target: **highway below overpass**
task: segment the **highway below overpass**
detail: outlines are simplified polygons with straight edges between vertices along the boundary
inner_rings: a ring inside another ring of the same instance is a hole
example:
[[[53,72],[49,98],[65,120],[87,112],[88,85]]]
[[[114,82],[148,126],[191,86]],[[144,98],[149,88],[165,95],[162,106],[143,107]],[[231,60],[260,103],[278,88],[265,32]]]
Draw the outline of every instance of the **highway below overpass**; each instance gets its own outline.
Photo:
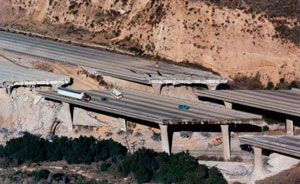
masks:
[[[269,150],[269,151],[289,156],[294,157],[298,159],[300,158],[300,137],[298,136],[274,136],[260,135],[258,136],[243,136],[239,137],[240,143],[240,144],[244,144],[252,146],[254,151],[255,157],[255,166],[254,170],[253,175],[259,175],[264,172],[263,167],[262,150]]]
[[[300,117],[300,89],[293,89],[291,90],[219,90],[215,91],[207,90],[198,90],[196,94],[200,97],[205,97],[211,99],[223,101],[226,107],[232,109],[234,104],[242,105],[242,106],[260,109],[274,113],[281,114],[279,115],[286,118],[286,127],[287,135],[293,135],[294,125],[294,121],[298,121]]]
[[[194,124],[204,124],[208,125],[212,124],[216,124],[220,125],[222,133],[224,146],[223,147],[225,161],[230,159],[230,139],[229,124],[250,124],[257,125],[263,117],[260,116],[224,108],[222,105],[213,105],[198,101],[191,101],[150,93],[140,91],[131,89],[122,89],[120,90],[123,94],[123,98],[119,100],[112,96],[109,91],[105,90],[93,91],[84,91],[91,96],[91,101],[87,102],[59,95],[56,91],[40,91],[39,94],[45,97],[45,98],[63,103],[65,109],[69,109],[71,115],[70,118],[70,123],[72,124],[74,106],[77,107],[92,110],[106,114],[107,113],[115,117],[124,119],[123,123],[126,123],[126,118],[138,120],[135,122],[144,121],[158,124],[161,130],[162,142],[162,147],[165,152],[170,153],[171,149],[170,144],[172,135],[169,130],[169,126],[179,125],[184,126]],[[185,105],[189,106],[189,110],[183,110],[179,109],[179,105]]]
[[[72,65],[96,70],[100,75],[104,75],[139,83],[150,85],[157,84],[157,85],[170,84],[174,85],[183,84],[205,84],[209,86],[216,86],[221,83],[226,83],[227,79],[210,72],[186,68],[165,63],[161,63],[159,68],[155,68],[155,62],[150,60],[104,51],[88,48],[81,47],[49,40],[35,38],[17,34],[0,31],[0,49],[18,54],[21,54],[39,58],[54,62],[60,62]]]
[[[123,93],[123,98],[119,100],[115,98],[107,90],[89,91],[85,92],[90,95],[92,100],[90,102],[86,102],[71,98],[59,95],[56,91],[38,92],[40,94],[49,99],[60,101],[84,107],[128,117],[140,120],[169,125],[180,124],[205,124],[209,123],[213,124],[240,123],[248,123],[252,120],[257,120],[261,118],[261,116],[251,114],[227,109],[219,105],[211,105],[203,102],[191,101],[160,95],[140,91],[131,89],[124,89],[120,91]],[[177,107],[183,104],[191,107],[187,110],[182,110]],[[103,102],[102,98],[108,99]]]

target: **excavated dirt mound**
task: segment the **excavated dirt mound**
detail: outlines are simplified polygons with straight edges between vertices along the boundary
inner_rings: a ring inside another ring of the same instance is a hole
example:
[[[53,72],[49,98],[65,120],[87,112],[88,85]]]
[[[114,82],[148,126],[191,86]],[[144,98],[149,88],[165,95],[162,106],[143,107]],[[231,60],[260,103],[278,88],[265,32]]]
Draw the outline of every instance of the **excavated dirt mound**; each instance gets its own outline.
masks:
[[[300,174],[299,176],[300,170],[300,166],[297,166],[297,167],[287,170],[283,171],[278,174],[274,176],[272,176],[263,180],[255,182],[258,184],[296,184],[300,183]]]

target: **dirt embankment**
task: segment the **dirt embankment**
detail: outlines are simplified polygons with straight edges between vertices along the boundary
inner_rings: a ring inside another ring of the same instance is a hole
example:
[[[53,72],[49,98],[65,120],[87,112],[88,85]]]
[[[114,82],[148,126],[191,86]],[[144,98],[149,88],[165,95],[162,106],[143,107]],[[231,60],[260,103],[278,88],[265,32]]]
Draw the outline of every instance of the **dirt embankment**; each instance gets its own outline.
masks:
[[[174,1],[168,0],[164,1],[142,0],[80,0],[76,1],[72,0],[61,1],[55,0],[47,0],[43,1],[35,0],[0,0],[1,6],[0,26],[5,27],[30,31],[61,38],[109,46],[137,52],[141,54],[154,55],[179,62],[187,61],[209,67],[225,76],[233,76],[239,73],[250,75],[260,72],[262,79],[265,83],[270,80],[276,83],[283,77],[287,80],[299,80],[300,74],[299,68],[300,64],[300,49],[291,43],[285,42],[278,38],[274,38],[276,31],[273,24],[262,14],[255,15],[239,10],[234,10],[206,4],[202,1]]]
[[[256,182],[258,184],[288,184],[296,184],[300,183],[300,174],[299,176],[300,171],[300,167],[299,165],[294,168],[280,172],[280,173],[274,176],[269,177],[263,180]]]

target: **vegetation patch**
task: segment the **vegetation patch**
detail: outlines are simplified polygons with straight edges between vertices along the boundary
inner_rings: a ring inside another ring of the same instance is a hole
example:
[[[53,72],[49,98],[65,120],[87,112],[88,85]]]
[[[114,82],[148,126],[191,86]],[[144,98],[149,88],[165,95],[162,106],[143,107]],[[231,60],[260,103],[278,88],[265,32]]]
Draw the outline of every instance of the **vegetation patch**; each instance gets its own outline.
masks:
[[[213,180],[217,183],[226,183],[226,181],[223,177],[219,170],[215,168],[209,169],[206,166],[198,164],[196,159],[188,153],[183,152],[169,155],[165,153],[158,153],[148,149],[140,149],[132,155],[128,157],[123,161],[121,166],[123,175],[127,176],[131,173],[133,174],[135,179],[140,183],[152,182],[157,183],[187,183],[191,184],[196,183],[214,183]]]
[[[47,141],[44,139],[34,135],[27,133],[22,137],[18,138],[8,141],[5,147],[0,146],[0,157],[7,158],[11,160],[17,160],[20,164],[27,161],[31,162],[50,161],[55,161],[66,160],[70,164],[77,164],[82,163],[89,164],[93,162],[97,162],[101,160],[105,160],[109,158],[115,158],[122,155],[125,155],[127,151],[126,147],[112,140],[97,140],[92,137],[81,137],[73,139],[65,137],[54,137],[52,142]]]
[[[37,181],[39,181],[43,179],[47,179],[50,173],[48,170],[44,169],[42,170],[40,170],[29,172],[26,174],[30,177],[35,177],[33,178]]]
[[[244,75],[239,75],[235,76],[235,78],[229,84],[232,90],[233,89],[253,89],[251,90],[258,89],[263,89],[265,88],[261,81],[261,77],[259,73],[258,73],[254,76],[252,76],[248,77]]]
[[[60,138],[56,137],[50,142],[37,136],[25,133],[23,137],[13,139],[7,142],[6,146],[0,146],[0,158],[12,160],[16,160],[20,163],[29,162],[52,161],[66,160],[70,164],[81,164],[79,163],[89,164],[100,161],[102,162],[100,170],[103,172],[107,172],[115,176],[133,177],[139,183],[151,182],[160,183],[182,183],[186,184],[201,183],[215,183],[224,184],[227,182],[217,168],[210,169],[203,165],[199,165],[196,159],[188,153],[183,152],[169,155],[165,153],[160,153],[144,148],[137,151],[133,154],[129,154],[124,146],[112,140],[98,140],[92,137],[81,137],[73,139],[65,137]],[[62,173],[50,174],[49,170],[39,170],[27,173],[27,176],[32,177],[37,181],[46,179],[56,181],[69,181],[74,180]],[[108,183],[105,181],[100,182],[94,181],[82,181],[76,177],[76,183]],[[7,166],[6,160],[2,163]]]

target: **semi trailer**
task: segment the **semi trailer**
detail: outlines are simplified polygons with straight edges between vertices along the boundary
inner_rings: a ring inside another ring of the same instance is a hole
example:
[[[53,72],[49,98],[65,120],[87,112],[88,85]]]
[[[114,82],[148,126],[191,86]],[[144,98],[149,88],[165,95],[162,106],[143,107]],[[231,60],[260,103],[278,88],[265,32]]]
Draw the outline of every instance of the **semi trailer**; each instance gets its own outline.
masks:
[[[81,91],[70,89],[59,87],[58,90],[58,94],[63,96],[72,98],[80,100],[87,102],[91,100],[90,94],[89,96],[87,93]]]

